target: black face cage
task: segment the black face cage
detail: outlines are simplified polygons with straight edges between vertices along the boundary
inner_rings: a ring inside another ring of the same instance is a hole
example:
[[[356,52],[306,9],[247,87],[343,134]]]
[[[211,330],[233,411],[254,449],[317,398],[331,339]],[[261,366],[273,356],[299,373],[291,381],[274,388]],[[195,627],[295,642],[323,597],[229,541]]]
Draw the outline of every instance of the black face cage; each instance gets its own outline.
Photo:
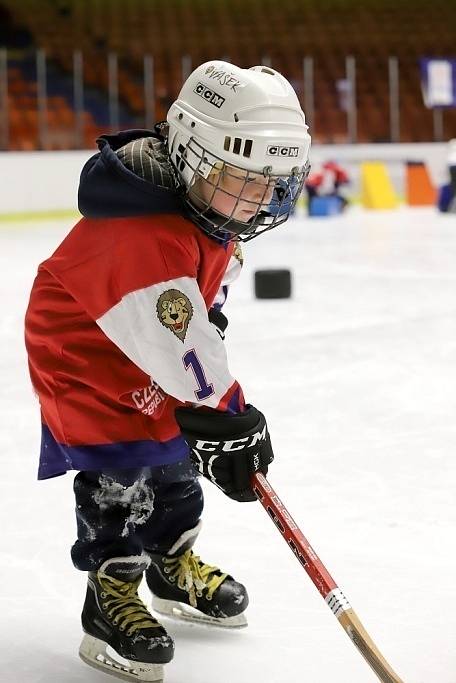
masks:
[[[273,175],[271,166],[265,166],[262,173],[249,172],[239,166],[228,164],[218,157],[208,152],[201,145],[191,138],[185,147],[180,144],[176,157],[177,173],[186,189],[184,199],[190,212],[191,218],[204,232],[224,242],[233,241],[247,242],[261,234],[278,226],[288,219],[294,208],[310,170],[309,162],[303,167],[294,167],[290,175]],[[216,194],[232,205],[230,212],[226,214],[216,210],[212,204]],[[236,182],[236,193],[229,192],[224,186],[231,181]],[[188,181],[188,169],[192,173]],[[182,181],[183,175],[187,180]]]

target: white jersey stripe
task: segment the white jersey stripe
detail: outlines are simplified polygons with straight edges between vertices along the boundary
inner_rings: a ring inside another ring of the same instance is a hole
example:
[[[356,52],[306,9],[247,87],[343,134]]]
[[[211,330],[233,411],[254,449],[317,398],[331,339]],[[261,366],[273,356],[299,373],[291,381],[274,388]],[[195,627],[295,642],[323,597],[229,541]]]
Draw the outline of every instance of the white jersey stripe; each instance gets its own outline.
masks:
[[[209,322],[206,306],[195,279],[188,277],[183,277],[157,284],[129,293],[117,304],[98,319],[97,323],[109,339],[124,352],[126,356],[153,379],[164,391],[177,399],[215,408],[235,381],[228,369],[225,347],[214,326]],[[187,315],[178,329],[179,318],[188,308]],[[201,377],[201,386],[197,383]]]

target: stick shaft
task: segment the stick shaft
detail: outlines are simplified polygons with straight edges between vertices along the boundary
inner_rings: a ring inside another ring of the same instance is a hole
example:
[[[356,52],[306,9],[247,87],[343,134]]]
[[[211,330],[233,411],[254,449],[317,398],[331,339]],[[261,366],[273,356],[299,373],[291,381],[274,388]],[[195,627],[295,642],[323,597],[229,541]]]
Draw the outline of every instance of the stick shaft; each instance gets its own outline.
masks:
[[[368,634],[346,598],[333,579],[264,475],[260,473],[255,473],[252,478],[252,487],[256,495],[289,546],[299,561],[351,640],[376,674],[381,683],[403,683],[384,658]]]

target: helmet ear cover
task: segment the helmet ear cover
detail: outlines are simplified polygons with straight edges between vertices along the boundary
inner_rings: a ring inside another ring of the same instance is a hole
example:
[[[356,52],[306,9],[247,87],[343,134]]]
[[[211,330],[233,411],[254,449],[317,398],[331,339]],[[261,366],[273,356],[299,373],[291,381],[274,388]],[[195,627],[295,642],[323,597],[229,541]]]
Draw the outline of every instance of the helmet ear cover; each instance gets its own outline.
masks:
[[[273,174],[271,166],[264,166],[262,174],[226,162],[207,150],[191,137],[186,146],[180,145],[175,157],[177,164],[176,168],[177,172],[186,176],[186,185],[183,196],[191,218],[204,232],[222,241],[249,241],[266,231],[276,227],[287,220],[294,208],[310,169],[308,162],[303,168],[296,167],[292,169],[291,174]],[[250,192],[246,189],[252,183],[256,185],[256,199],[248,198]],[[224,214],[218,206],[222,197],[229,210]],[[235,179],[236,191],[230,191],[226,186]],[[244,220],[239,217],[241,205],[245,216]]]

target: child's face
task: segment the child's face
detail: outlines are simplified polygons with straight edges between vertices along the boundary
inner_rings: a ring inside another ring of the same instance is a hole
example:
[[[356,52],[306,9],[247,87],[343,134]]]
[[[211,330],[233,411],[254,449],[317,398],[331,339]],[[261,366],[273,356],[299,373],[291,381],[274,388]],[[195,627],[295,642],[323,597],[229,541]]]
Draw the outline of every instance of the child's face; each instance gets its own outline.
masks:
[[[238,168],[227,166],[221,173],[221,178],[216,177],[212,181],[200,179],[198,191],[195,187],[195,195],[203,200],[205,204],[209,204],[216,211],[235,220],[246,223],[260,210],[265,208],[271,203],[275,185],[275,180],[256,173],[249,173]]]

